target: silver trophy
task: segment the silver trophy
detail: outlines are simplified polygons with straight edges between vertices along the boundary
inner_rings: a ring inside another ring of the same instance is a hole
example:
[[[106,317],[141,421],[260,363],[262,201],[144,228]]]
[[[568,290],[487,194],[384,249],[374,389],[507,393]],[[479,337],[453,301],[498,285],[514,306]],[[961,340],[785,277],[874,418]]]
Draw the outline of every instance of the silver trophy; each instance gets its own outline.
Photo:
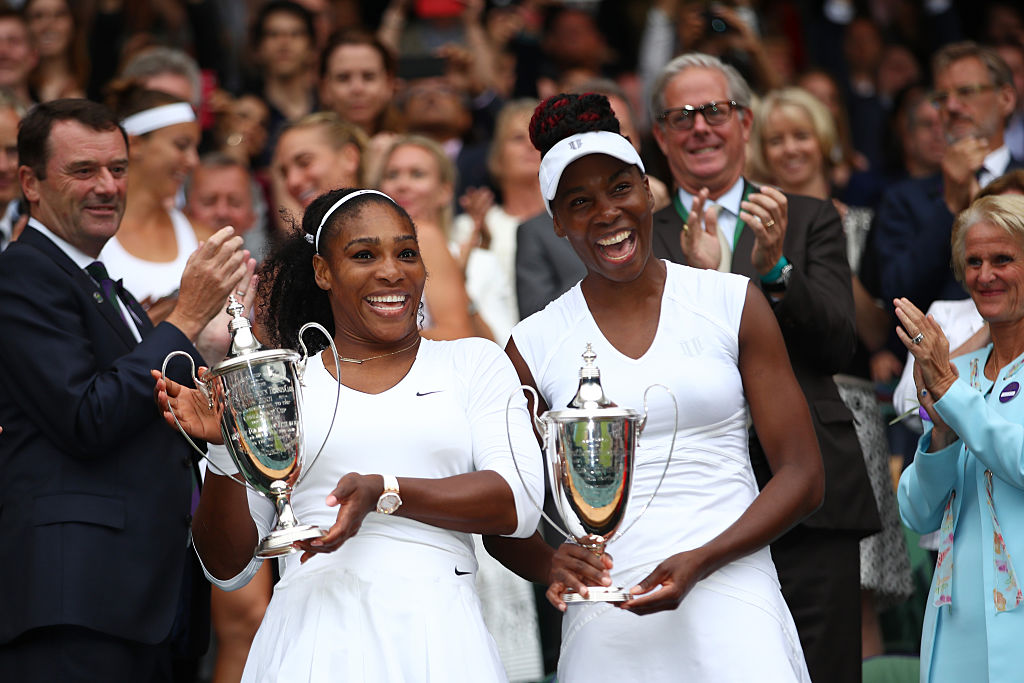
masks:
[[[670,464],[678,425],[678,406],[669,453],[654,492],[629,524],[620,530],[631,491],[637,440],[647,421],[647,393],[654,387],[662,387],[676,401],[670,390],[662,385],[651,385],[644,391],[644,415],[632,409],[618,407],[606,397],[600,381],[600,371],[594,364],[596,356],[589,343],[583,355],[584,365],[580,368],[578,391],[566,409],[548,411],[538,418],[536,407],[539,403],[536,391],[529,386],[520,387],[534,396],[534,424],[542,440],[551,490],[559,516],[568,528],[568,532],[549,517],[537,501],[533,501],[545,519],[568,539],[601,556],[607,543],[621,536],[639,520],[658,492]],[[586,598],[575,592],[562,594],[564,602],[621,602],[629,599],[628,590],[622,587],[591,586]]]
[[[244,307],[231,296],[227,310],[232,317],[228,325],[231,338],[230,351],[225,359],[208,370],[202,379],[197,378],[191,356],[183,351],[171,352],[164,361],[162,371],[165,377],[168,363],[175,356],[183,356],[190,361],[194,384],[206,398],[210,408],[218,411],[224,443],[246,486],[273,500],[277,511],[277,525],[258,545],[255,555],[261,558],[279,557],[297,552],[292,543],[321,537],[324,533],[318,526],[301,524],[295,516],[290,503],[290,492],[306,474],[322,450],[332,429],[340,395],[340,382],[330,426],[317,454],[307,459],[303,450],[303,427],[301,417],[301,384],[308,353],[302,338],[307,328],[316,328],[327,337],[336,359],[338,355],[330,334],[318,323],[306,323],[299,331],[298,340],[303,353],[285,349],[264,349],[253,336],[250,321],[243,315]],[[171,409],[179,430],[201,455],[206,456],[192,441]]]

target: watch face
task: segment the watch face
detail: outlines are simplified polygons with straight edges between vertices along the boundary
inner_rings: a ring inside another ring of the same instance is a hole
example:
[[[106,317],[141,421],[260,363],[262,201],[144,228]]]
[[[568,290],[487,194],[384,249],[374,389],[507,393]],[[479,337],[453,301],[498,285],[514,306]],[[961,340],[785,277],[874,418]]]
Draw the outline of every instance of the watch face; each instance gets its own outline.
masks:
[[[397,510],[401,504],[401,498],[397,493],[391,492],[385,492],[378,500],[377,507],[377,511],[384,514],[391,514]]]

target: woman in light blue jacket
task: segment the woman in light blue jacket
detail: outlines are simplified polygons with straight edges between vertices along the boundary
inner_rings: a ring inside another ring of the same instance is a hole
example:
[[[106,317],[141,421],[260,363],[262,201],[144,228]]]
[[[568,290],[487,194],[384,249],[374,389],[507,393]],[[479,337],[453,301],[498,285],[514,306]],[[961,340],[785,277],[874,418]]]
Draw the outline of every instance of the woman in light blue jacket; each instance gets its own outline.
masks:
[[[937,323],[904,298],[895,300],[896,314],[903,326],[896,333],[915,357],[918,398],[929,420],[913,462],[900,479],[898,497],[903,522],[920,534],[941,529],[939,554],[926,609],[921,648],[921,681],[1020,681],[1024,630],[1024,576],[1014,570],[1024,571],[1024,197],[1007,195],[980,198],[958,216],[952,232],[953,268],[991,330],[991,345],[950,362],[948,343]]]

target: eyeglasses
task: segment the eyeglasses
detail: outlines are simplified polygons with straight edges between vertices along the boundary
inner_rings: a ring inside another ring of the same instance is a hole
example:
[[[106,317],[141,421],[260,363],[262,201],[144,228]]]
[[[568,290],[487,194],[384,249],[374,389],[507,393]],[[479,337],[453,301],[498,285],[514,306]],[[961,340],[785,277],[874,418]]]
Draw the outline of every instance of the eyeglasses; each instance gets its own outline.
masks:
[[[997,86],[990,84],[976,84],[972,85],[959,86],[948,91],[938,91],[934,92],[930,95],[929,99],[933,106],[939,109],[947,107],[951,95],[956,97],[959,101],[966,101],[984,92],[996,89]]]
[[[688,105],[682,107],[665,110],[658,118],[670,128],[676,130],[690,130],[695,126],[697,112],[701,114],[708,125],[713,126],[720,126],[729,120],[734,109],[741,109],[743,106],[732,100],[726,102],[710,102],[696,106]]]

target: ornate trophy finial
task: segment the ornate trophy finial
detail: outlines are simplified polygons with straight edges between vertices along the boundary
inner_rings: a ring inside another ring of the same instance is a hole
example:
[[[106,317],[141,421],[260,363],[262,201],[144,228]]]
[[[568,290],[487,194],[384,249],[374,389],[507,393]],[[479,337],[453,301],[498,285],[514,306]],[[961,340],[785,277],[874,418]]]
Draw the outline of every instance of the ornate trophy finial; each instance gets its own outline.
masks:
[[[251,322],[244,315],[244,307],[232,294],[229,298],[229,304],[226,310],[228,314],[232,316],[228,326],[231,337],[231,342],[226,359],[234,358],[261,350],[262,346],[255,337],[252,332]]]
[[[590,410],[616,406],[605,395],[601,384],[599,368],[594,364],[597,356],[589,342],[582,356],[584,364],[579,371],[580,380],[577,393],[568,405],[569,408],[586,409]]]

